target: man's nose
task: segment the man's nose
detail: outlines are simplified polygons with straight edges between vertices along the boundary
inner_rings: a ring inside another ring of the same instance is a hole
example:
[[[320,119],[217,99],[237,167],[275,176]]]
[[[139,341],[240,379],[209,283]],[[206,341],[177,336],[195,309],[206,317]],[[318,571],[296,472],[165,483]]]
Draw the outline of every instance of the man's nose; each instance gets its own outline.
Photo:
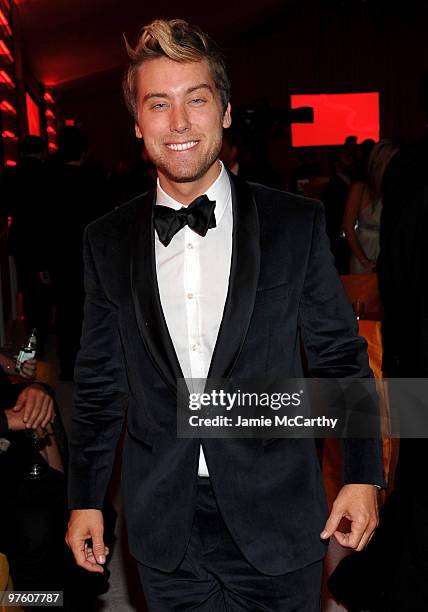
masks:
[[[175,132],[180,133],[187,131],[190,127],[190,122],[186,108],[180,105],[174,107],[170,115],[170,128],[171,132]]]

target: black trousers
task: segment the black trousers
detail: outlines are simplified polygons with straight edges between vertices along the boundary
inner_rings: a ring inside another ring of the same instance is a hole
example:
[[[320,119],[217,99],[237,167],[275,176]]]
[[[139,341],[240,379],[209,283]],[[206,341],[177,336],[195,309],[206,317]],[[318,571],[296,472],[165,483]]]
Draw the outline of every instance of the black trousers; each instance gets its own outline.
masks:
[[[167,573],[139,564],[139,573],[148,606],[150,612],[178,612],[190,610],[201,612],[318,612],[320,608],[320,596],[322,576],[322,560],[302,569],[279,576],[272,577],[260,573],[246,561],[235,544],[219,512],[209,479],[199,479],[197,504],[190,541],[184,559],[176,570],[171,573]]]

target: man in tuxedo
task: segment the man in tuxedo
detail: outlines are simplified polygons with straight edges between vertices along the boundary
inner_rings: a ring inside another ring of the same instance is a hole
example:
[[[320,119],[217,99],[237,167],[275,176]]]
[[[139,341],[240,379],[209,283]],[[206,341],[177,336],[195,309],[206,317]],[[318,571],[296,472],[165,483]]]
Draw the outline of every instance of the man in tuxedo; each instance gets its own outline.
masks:
[[[344,485],[327,520],[326,503],[313,439],[177,439],[177,378],[253,378],[302,376],[301,339],[312,375],[371,377],[364,340],[356,335],[356,322],[336,274],[325,235],[321,204],[259,185],[250,185],[229,174],[218,159],[223,129],[231,126],[230,85],[218,48],[203,32],[181,20],[158,20],[145,27],[136,48],[129,49],[130,65],[124,83],[126,101],[135,118],[136,134],[142,138],[159,175],[156,190],[138,197],[87,227],[85,238],[86,303],[80,353],[77,360],[74,423],[71,441],[70,500],[71,514],[67,538],[79,566],[101,573],[106,554],[101,508],[114,461],[116,445],[126,419],[122,482],[123,501],[131,552],[136,558],[150,611],[156,612],[177,610],[318,611],[323,560],[327,539],[334,534],[341,544],[361,551],[377,525],[376,485],[383,485],[381,447],[377,440],[348,440],[344,446]],[[342,534],[337,527],[344,515],[351,520],[351,531]]]

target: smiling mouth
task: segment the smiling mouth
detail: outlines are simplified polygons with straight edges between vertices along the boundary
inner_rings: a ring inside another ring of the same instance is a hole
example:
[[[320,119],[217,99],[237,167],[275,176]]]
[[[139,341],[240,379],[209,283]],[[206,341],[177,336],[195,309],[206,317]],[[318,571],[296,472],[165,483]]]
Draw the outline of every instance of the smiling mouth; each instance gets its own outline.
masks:
[[[177,151],[183,151],[188,150],[194,147],[198,144],[199,141],[187,141],[189,142],[181,143],[166,143],[166,145],[170,150]]]

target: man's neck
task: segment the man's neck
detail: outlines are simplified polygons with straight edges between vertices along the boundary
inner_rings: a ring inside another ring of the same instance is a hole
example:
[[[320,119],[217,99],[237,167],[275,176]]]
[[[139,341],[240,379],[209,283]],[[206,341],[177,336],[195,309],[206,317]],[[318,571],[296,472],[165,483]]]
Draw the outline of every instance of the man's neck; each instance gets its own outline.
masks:
[[[201,178],[191,182],[186,182],[180,183],[172,181],[158,171],[159,183],[164,192],[172,198],[184,206],[188,206],[194,199],[205,193],[216,180],[220,174],[221,170],[221,163],[217,160]]]

